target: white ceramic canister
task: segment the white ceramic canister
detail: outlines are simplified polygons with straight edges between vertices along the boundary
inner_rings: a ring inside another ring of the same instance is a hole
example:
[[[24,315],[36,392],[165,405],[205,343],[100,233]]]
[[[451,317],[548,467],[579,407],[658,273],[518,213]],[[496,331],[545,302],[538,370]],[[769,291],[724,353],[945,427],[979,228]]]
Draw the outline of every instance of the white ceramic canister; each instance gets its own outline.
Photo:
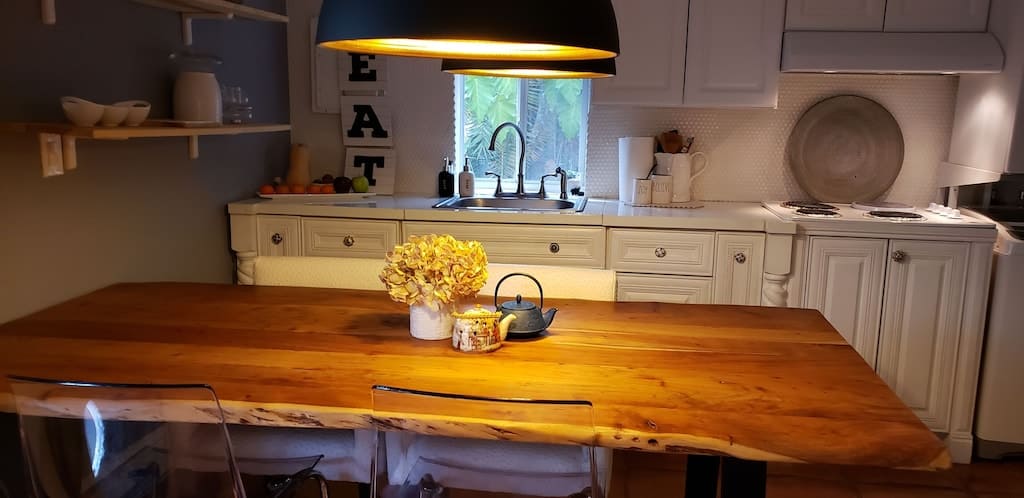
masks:
[[[173,103],[175,120],[186,121],[200,121],[221,123],[222,119],[222,99],[220,86],[213,72],[181,71],[175,81]]]

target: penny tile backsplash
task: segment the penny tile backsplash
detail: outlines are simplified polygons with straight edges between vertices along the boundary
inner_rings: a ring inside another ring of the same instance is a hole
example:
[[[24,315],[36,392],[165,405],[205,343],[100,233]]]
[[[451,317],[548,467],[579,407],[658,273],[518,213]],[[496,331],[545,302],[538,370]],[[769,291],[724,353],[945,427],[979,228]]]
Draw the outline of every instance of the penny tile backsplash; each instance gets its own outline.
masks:
[[[871,98],[890,110],[900,125],[905,139],[905,156],[902,171],[893,186],[881,199],[927,205],[936,197],[935,176],[938,163],[946,159],[952,126],[958,78],[954,76],[797,74],[785,74],[781,76],[778,109],[714,109],[658,108],[605,105],[592,105],[590,116],[586,191],[591,197],[618,198],[618,138],[625,136],[652,136],[663,131],[678,129],[682,135],[695,136],[694,150],[708,153],[711,163],[710,169],[694,182],[695,198],[704,200],[755,201],[774,199],[806,198],[790,171],[785,152],[790,131],[805,110],[822,99],[835,95],[850,94]]]

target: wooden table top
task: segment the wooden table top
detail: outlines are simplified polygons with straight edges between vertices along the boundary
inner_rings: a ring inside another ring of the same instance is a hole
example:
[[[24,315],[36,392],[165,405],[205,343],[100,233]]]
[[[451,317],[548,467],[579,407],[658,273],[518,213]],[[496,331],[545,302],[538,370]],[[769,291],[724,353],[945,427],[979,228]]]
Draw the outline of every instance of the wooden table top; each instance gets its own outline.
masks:
[[[408,334],[408,307],[390,301],[384,293],[327,289],[160,283],[114,285],[0,326],[0,373],[70,380],[137,383],[208,383],[222,400],[229,422],[287,426],[348,428],[370,426],[372,384],[475,395],[546,399],[580,399],[592,402],[599,446],[650,451],[720,454],[755,460],[868,465],[908,468],[948,468],[951,459],[943,446],[817,311],[780,308],[549,300],[560,309],[547,338],[511,343],[488,355],[456,353],[448,341],[417,341]],[[2,394],[0,409],[13,411],[10,395]],[[8,393],[6,381],[0,377],[0,393]]]

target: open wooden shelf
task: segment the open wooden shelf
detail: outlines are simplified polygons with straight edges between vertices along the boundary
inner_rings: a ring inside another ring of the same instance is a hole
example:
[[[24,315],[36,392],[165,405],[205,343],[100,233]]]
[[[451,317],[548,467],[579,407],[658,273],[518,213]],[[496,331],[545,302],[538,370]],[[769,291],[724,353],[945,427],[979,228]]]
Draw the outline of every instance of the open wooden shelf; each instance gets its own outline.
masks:
[[[81,127],[66,123],[36,123],[18,122],[0,123],[0,132],[17,133],[29,133],[37,135],[40,146],[40,157],[44,177],[58,175],[77,168],[77,153],[76,140],[81,139],[106,140],[126,140],[136,138],[188,137],[188,158],[197,159],[199,154],[198,140],[199,136],[234,135],[260,133],[285,132],[292,130],[290,124],[249,124],[189,127],[177,126],[151,121],[136,127],[119,126],[115,127]]]
[[[141,126],[131,127],[126,126],[108,127],[81,127],[70,124],[58,123],[0,123],[0,131],[4,132],[25,133],[50,133],[81,138],[103,140],[122,140],[135,138],[182,137],[279,132],[290,131],[291,125],[287,124],[249,124],[191,127],[173,126],[148,122]]]
[[[288,16],[252,7],[226,0],[132,0],[133,2],[186,14],[217,14],[259,21],[278,22],[288,23]]]
[[[236,18],[260,21],[288,23],[289,18],[285,15],[249,6],[229,0],[130,0],[136,3],[179,13],[182,18],[183,36],[186,45],[191,45],[191,19],[218,19],[227,20]],[[42,23],[49,25],[56,24],[56,0],[40,0]]]

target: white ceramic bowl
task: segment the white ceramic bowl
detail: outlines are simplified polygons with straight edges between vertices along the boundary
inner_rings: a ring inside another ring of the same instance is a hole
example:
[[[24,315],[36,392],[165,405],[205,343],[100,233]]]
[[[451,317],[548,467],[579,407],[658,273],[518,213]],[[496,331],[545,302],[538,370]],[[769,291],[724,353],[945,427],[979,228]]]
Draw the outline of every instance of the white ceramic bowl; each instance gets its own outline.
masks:
[[[131,101],[124,101],[115,103],[114,106],[121,107],[127,107],[129,110],[127,115],[123,123],[126,126],[138,126],[145,121],[149,114],[152,106],[148,102],[139,100],[133,100]]]
[[[107,105],[103,107],[103,113],[99,124],[106,127],[115,127],[124,122],[128,115],[131,108],[126,106]]]
[[[100,120],[104,114],[105,106],[88,101],[77,97],[65,96],[60,99],[61,105],[67,119],[77,126],[87,127],[96,125]]]

